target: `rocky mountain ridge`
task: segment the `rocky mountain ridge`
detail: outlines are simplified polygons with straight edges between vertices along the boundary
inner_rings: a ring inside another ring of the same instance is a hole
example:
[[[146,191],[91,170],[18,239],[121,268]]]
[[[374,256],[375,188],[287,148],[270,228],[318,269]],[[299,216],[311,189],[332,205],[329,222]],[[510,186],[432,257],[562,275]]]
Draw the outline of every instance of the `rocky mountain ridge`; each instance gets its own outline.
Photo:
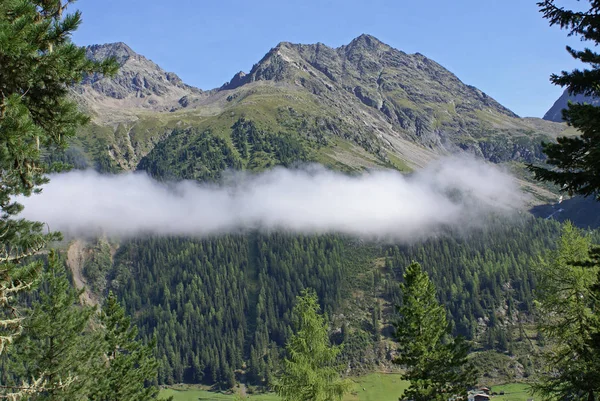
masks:
[[[116,60],[120,67],[117,75],[111,78],[96,74],[87,76],[74,90],[79,101],[92,110],[101,113],[106,109],[123,109],[136,108],[154,111],[170,111],[180,107],[184,97],[192,95],[202,95],[203,91],[199,89],[186,84],[174,73],[165,71],[155,63],[134,51],[123,42],[109,44],[88,46],[85,51],[89,59],[100,61],[112,57]]]
[[[434,61],[418,53],[410,55],[389,46],[372,36],[363,34],[346,45],[336,48],[331,48],[321,43],[306,45],[283,42],[274,47],[248,74],[239,73],[221,89],[233,89],[248,83],[261,80],[288,81],[292,78],[303,78],[297,71],[305,71],[315,78],[320,78],[328,90],[333,90],[332,85],[324,83],[329,80],[355,95],[359,100],[367,105],[388,113],[384,108],[385,94],[395,90],[404,91],[407,99],[414,102],[442,102],[448,100],[443,92],[453,89],[458,89],[451,94],[465,103],[480,103],[482,107],[489,107],[510,117],[519,117],[475,87],[463,84],[456,76]],[[314,73],[322,73],[325,77],[319,77]],[[311,71],[310,66],[316,70]]]
[[[445,136],[453,131],[468,133],[470,125],[475,126],[480,118],[474,114],[480,112],[516,120],[518,116],[475,87],[464,84],[453,74],[437,63],[418,53],[410,55],[395,49],[368,35],[361,35],[347,45],[334,49],[320,43],[313,45],[302,45],[282,42],[270,51],[248,74],[238,73],[220,90],[235,90],[251,83],[270,81],[280,85],[291,84],[304,88],[322,101],[340,109],[341,114],[356,115],[353,104],[360,103],[363,111],[380,120],[378,126],[392,125],[392,129],[408,134],[410,138],[424,145],[440,148],[452,147]]]
[[[115,78],[90,76],[75,90],[77,99],[95,113],[94,124],[80,134],[79,145],[89,158],[105,157],[105,162],[121,169],[136,169],[139,162],[161,141],[167,141],[174,129],[192,128],[201,132],[207,130],[231,143],[232,127],[242,119],[253,122],[261,132],[293,136],[315,151],[307,159],[349,170],[386,166],[405,170],[422,167],[432,159],[448,153],[467,152],[494,162],[537,162],[543,159],[540,143],[565,134],[567,126],[539,119],[521,118],[480,90],[464,83],[447,69],[421,54],[407,54],[389,46],[370,35],[361,35],[346,45],[333,49],[321,43],[306,45],[283,42],[274,47],[247,73],[240,72],[221,88],[205,91],[185,85],[176,75],[167,72],[121,43],[88,47],[89,57],[100,59],[114,55],[123,67]]]

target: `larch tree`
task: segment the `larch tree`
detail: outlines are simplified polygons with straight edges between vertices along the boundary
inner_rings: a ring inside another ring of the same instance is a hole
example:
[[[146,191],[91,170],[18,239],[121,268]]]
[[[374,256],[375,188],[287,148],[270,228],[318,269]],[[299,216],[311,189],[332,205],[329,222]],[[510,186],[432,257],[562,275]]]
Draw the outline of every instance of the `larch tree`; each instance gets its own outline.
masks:
[[[557,250],[541,261],[536,268],[538,283],[536,291],[536,299],[538,329],[543,335],[547,343],[543,356],[546,362],[546,371],[532,386],[533,391],[545,399],[562,399],[595,401],[600,394],[600,287],[596,279],[599,272],[598,260],[589,257],[591,240],[568,222],[564,227]]]
[[[131,321],[114,295],[110,292],[100,314],[100,322],[103,327],[103,335],[102,354],[104,362],[91,387],[89,401],[120,401],[155,400],[158,394],[158,389],[152,385],[148,385],[150,381],[156,380],[158,363],[154,355],[154,344],[143,345],[137,338],[138,331],[136,327],[131,325]]]
[[[563,110],[563,118],[568,124],[579,131],[582,135],[558,138],[556,143],[542,143],[543,151],[548,157],[547,162],[551,168],[531,165],[528,166],[538,180],[551,182],[560,186],[562,190],[571,194],[600,197],[600,107],[587,104],[570,103],[567,109]],[[600,97],[600,54],[592,49],[600,43],[600,0],[588,0],[589,8],[584,11],[573,11],[557,5],[555,0],[545,0],[537,3],[544,17],[549,20],[550,25],[556,25],[568,31],[570,36],[579,36],[582,40],[593,45],[579,51],[567,45],[567,50],[572,57],[589,66],[588,68],[563,71],[559,74],[553,74],[550,79],[552,83],[566,88],[571,95],[581,94],[589,96]]]
[[[80,12],[66,14],[66,8],[74,1],[46,0],[2,0],[0,4],[0,102],[0,354],[4,353],[22,331],[23,318],[15,304],[15,295],[31,289],[39,277],[42,267],[42,261],[31,262],[29,258],[44,248],[49,241],[59,238],[59,234],[48,232],[42,223],[19,218],[23,207],[18,201],[18,196],[28,196],[40,192],[40,186],[48,181],[45,175],[48,169],[41,161],[41,152],[64,147],[80,125],[86,122],[87,118],[68,97],[69,86],[81,81],[87,73],[112,73],[116,71],[114,59],[101,63],[92,62],[85,57],[85,51],[71,43],[70,38],[81,22]],[[14,398],[32,391],[42,385],[37,377],[30,383],[23,383],[14,389],[1,388],[3,396]]]
[[[349,382],[341,378],[342,368],[336,359],[341,351],[340,347],[331,345],[328,334],[328,327],[324,317],[319,313],[320,309],[317,296],[314,292],[304,290],[301,296],[297,297],[297,303],[293,310],[293,315],[297,325],[297,330],[288,341],[286,349],[289,356],[284,360],[282,372],[275,385],[276,392],[286,401],[339,401],[349,390]]]
[[[403,379],[410,381],[410,387],[404,392],[403,399],[418,401],[426,401],[433,400],[446,401],[453,398],[466,396],[468,389],[476,383],[476,372],[468,359],[469,345],[462,337],[452,338],[450,334],[450,328],[444,307],[437,302],[434,285],[418,263],[412,263],[406,270],[401,288],[402,292],[402,304],[398,309],[400,318],[396,324],[396,338],[398,342],[398,356],[394,362],[406,368]]]

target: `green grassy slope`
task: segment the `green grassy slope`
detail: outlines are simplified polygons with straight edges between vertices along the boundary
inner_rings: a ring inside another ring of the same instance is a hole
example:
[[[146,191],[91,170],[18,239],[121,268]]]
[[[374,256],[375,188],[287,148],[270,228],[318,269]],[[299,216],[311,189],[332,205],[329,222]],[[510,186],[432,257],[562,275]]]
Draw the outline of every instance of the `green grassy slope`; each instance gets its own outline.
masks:
[[[529,399],[537,399],[529,393],[530,386],[525,383],[508,383],[510,384],[496,385],[491,388],[492,392],[498,393],[504,392],[504,395],[498,395],[491,398],[495,401],[526,401]]]
[[[363,376],[352,378],[352,387],[349,394],[344,397],[343,401],[397,401],[399,397],[408,386],[408,382],[402,381],[399,374],[381,373],[373,373]],[[211,391],[206,388],[190,386],[174,386],[174,387],[162,389],[159,396],[164,397],[174,396],[174,401],[231,401],[239,399],[239,388],[234,392],[224,392]],[[270,393],[259,393],[253,394],[247,393],[247,400],[264,401],[277,401],[281,400],[277,395]]]
[[[334,111],[320,105],[304,92],[273,87],[265,85],[252,89],[239,89],[239,96],[223,103],[217,101],[216,113],[206,113],[202,110],[184,110],[172,113],[139,113],[134,120],[109,125],[97,120],[83,129],[72,142],[72,146],[82,151],[91,166],[109,163],[118,169],[127,170],[136,169],[140,160],[162,141],[168,140],[173,131],[191,129],[201,132],[210,131],[213,136],[222,138],[232,145],[230,137],[234,124],[242,118],[249,120],[261,131],[276,135],[280,134],[295,141],[302,142],[310,153],[310,160],[338,169],[350,171],[367,167],[388,167],[403,170],[411,170],[402,156],[384,151],[376,136],[362,132],[334,115]]]
[[[397,401],[410,383],[401,380],[400,374],[390,373],[374,373],[352,379],[353,384],[350,393],[345,396],[343,401]],[[236,395],[230,392],[224,393],[186,386],[162,389],[160,395],[164,397],[173,396],[175,401],[231,401],[236,400]],[[504,392],[504,395],[491,396],[493,401],[525,401],[533,398],[529,392],[529,386],[525,383],[511,383],[493,386],[491,390],[496,393]],[[279,397],[271,393],[259,393],[257,394],[248,394],[246,399],[258,401],[280,401]]]

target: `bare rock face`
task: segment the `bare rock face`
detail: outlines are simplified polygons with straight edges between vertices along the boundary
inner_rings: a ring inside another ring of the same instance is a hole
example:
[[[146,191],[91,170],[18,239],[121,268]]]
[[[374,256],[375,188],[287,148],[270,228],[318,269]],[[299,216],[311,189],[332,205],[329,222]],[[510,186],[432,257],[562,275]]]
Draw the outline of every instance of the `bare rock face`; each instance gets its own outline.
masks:
[[[99,61],[114,57],[121,67],[115,77],[110,78],[97,74],[87,76],[79,87],[74,90],[83,98],[83,103],[94,108],[121,108],[138,107],[162,111],[167,111],[179,107],[179,99],[203,94],[201,90],[185,84],[176,74],[165,71],[152,61],[134,52],[130,47],[123,43],[108,44],[88,46],[86,50],[88,58]]]
[[[242,71],[241,71],[234,75],[234,76],[230,81],[222,86],[221,89],[225,90],[230,89],[234,89],[239,87],[246,83],[246,78],[245,78],[247,74]]]

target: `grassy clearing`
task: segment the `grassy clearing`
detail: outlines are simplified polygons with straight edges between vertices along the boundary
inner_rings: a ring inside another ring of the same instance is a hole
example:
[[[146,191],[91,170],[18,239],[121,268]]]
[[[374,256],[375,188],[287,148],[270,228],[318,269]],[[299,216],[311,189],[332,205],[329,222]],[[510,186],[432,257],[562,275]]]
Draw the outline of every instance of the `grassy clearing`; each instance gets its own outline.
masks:
[[[165,398],[172,396],[174,401],[233,401],[241,398],[238,397],[234,394],[227,394],[208,390],[193,386],[184,386],[180,387],[177,387],[160,390],[160,397]],[[261,401],[280,401],[280,398],[274,394],[254,394],[247,396],[246,400]]]
[[[185,389],[178,390],[172,389],[165,389],[160,391],[160,396],[163,398],[167,398],[173,396],[174,401],[187,401],[210,400],[231,400],[234,398],[216,393],[203,390]]]
[[[496,385],[492,387],[492,392],[497,393],[504,392],[504,395],[493,396],[492,399],[494,401],[525,401],[529,399],[536,399],[529,392],[529,385],[524,383],[510,383],[512,384]]]
[[[367,375],[352,379],[353,385],[350,393],[345,397],[343,401],[397,401],[409,384],[407,381],[402,381],[399,373],[372,373]],[[175,401],[234,401],[237,397],[233,394],[226,394],[192,386],[183,386],[160,390],[161,397],[173,396]],[[494,385],[491,390],[495,393],[504,392],[504,395],[493,396],[491,401],[526,401],[533,398],[529,393],[529,385],[522,383],[510,383],[512,384]],[[275,394],[251,394],[245,399],[259,401],[281,401]]]
[[[408,386],[408,382],[402,381],[399,374],[372,373],[367,375],[352,379],[353,383],[351,393],[344,398],[344,401],[397,401],[399,397]],[[183,386],[160,390],[160,396],[165,398],[173,395],[174,401],[232,401],[236,400],[235,394],[226,394],[192,386]],[[273,394],[251,394],[245,399],[259,401],[280,401],[280,398]]]
[[[358,378],[352,379],[355,383],[351,392],[343,401],[397,401],[409,384],[407,381],[402,381],[400,374],[373,373]]]

